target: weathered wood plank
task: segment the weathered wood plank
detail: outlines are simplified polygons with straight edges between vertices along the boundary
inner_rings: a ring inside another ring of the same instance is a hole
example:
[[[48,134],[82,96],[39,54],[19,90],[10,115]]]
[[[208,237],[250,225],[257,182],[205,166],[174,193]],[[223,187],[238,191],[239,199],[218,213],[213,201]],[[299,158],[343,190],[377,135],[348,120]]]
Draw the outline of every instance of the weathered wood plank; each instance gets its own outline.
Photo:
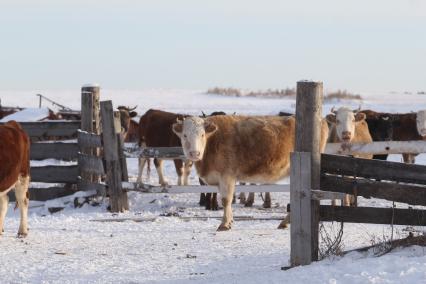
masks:
[[[103,129],[102,133],[104,148],[104,155],[106,162],[106,173],[108,189],[110,197],[111,212],[122,212],[129,209],[128,199],[126,191],[122,190],[122,179],[121,164],[119,159],[118,146],[119,143],[114,124],[112,101],[101,101],[101,116]]]
[[[32,182],[58,183],[76,183],[78,179],[78,165],[73,165],[71,166],[49,166],[35,167],[31,167],[30,172]]]
[[[321,189],[324,190],[352,194],[356,193],[357,196],[361,196],[365,198],[376,198],[385,199],[391,201],[406,203],[412,205],[421,205],[426,206],[426,186],[420,186],[401,184],[390,182],[382,182],[364,179],[346,177],[323,175],[321,178]]]
[[[312,194],[311,197],[312,199],[321,200],[329,200],[340,199],[344,199],[346,195],[345,193],[337,192],[326,191],[318,190],[312,190],[311,193]]]
[[[218,189],[217,186],[203,186],[199,185],[177,186],[169,186],[165,187],[159,186],[154,186],[146,184],[141,185],[137,183],[133,182],[122,182],[122,188],[128,191],[136,191],[146,193],[168,193],[172,194],[189,193],[218,193]],[[236,193],[243,192],[290,192],[290,185],[286,184],[282,185],[273,184],[275,185],[236,185]]]
[[[60,137],[73,137],[77,135],[77,131],[80,127],[80,121],[67,121],[60,120],[56,121],[52,121],[32,122],[19,122],[28,135],[32,138],[45,138],[53,136]]]
[[[78,143],[66,143],[56,142],[54,143],[32,143],[30,149],[30,160],[56,159],[67,160],[72,160],[77,159],[78,153]]]
[[[336,155],[322,154],[321,172],[326,173],[344,175],[385,180],[395,181],[418,184],[426,184],[426,166],[413,164],[407,164],[395,162],[367,159],[363,159]]]
[[[79,191],[88,191],[95,190],[99,196],[104,196],[106,195],[106,185],[102,183],[94,183],[81,180],[79,180],[77,184],[77,187]]]
[[[77,133],[78,145],[81,148],[79,149],[90,148],[102,147],[102,140],[100,135],[86,132],[84,131],[79,130]]]
[[[142,148],[137,148],[139,149],[131,148],[126,148],[125,150],[125,154],[127,157],[131,157],[138,158],[138,157],[145,158],[150,158],[173,159],[179,159],[186,160],[182,147],[144,147]]]
[[[381,142],[365,143],[354,144],[332,143],[328,143],[325,150],[325,153],[330,154],[353,155],[372,154],[403,154],[401,153],[413,154],[426,153],[426,141],[379,141]]]
[[[44,201],[58,198],[73,194],[77,191],[72,188],[68,187],[49,187],[47,188],[29,188],[29,196],[30,200],[39,201]],[[14,191],[12,191],[8,193],[11,202],[12,201],[16,201]]]
[[[102,175],[106,174],[105,173],[103,162],[101,158],[96,156],[88,155],[80,153],[78,156],[78,163],[80,168],[80,172],[84,172],[92,174]]]
[[[330,221],[354,223],[388,224],[401,225],[426,226],[426,210],[390,208],[355,207],[344,207],[336,206],[320,205],[320,211],[321,221]]]
[[[290,186],[291,192],[290,196],[291,210],[290,221],[291,219],[291,261],[292,265],[302,265],[311,262],[312,255],[311,254],[312,245],[311,238],[311,153],[307,152],[293,152],[291,155],[291,182]]]

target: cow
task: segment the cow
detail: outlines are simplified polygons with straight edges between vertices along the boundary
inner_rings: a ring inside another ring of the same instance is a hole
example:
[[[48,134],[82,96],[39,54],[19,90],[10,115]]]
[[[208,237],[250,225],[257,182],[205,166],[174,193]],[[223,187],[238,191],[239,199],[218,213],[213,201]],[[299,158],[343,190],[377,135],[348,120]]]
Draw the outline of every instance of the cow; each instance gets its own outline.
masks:
[[[122,130],[121,132],[123,140],[124,141],[128,140],[127,137],[128,136],[131,124],[132,118],[137,116],[137,112],[133,111],[138,107],[136,106],[132,108],[124,106],[120,106],[116,108],[119,110],[120,114],[120,122]]]
[[[346,144],[353,143],[371,143],[373,140],[369,131],[368,125],[366,121],[366,114],[361,112],[358,110],[353,111],[346,107],[341,107],[335,111],[332,107],[332,114],[328,114],[326,117],[328,123],[332,125],[328,142],[335,143],[342,143]],[[344,202],[345,207],[346,206],[357,203],[353,196],[346,195]],[[373,155],[369,154],[362,154],[355,156],[361,158],[372,159]],[[333,199],[333,205],[336,205],[336,201]]]
[[[139,136],[138,141],[139,147],[181,147],[180,139],[172,132],[172,125],[179,119],[183,119],[187,115],[172,113],[154,109],[150,109],[140,118],[139,125]],[[179,159],[175,159],[174,162],[177,174],[178,174],[178,185],[188,185],[188,178],[192,164],[192,161],[183,161]],[[163,160],[154,158],[154,164],[158,173],[160,185],[164,186],[168,184],[168,183],[164,177],[163,170]],[[139,168],[137,182],[142,184],[142,175],[145,164],[147,161],[149,167],[149,159],[139,158]]]
[[[393,124],[393,141],[406,141],[423,140],[423,137],[419,133],[418,129],[422,122],[422,113],[420,110],[420,117],[418,117],[418,113],[414,112],[410,113],[398,114],[392,114],[391,116]],[[402,155],[405,163],[414,163],[416,154],[408,154],[406,153]],[[423,118],[423,123],[425,123],[424,120]]]
[[[210,185],[217,185],[221,196],[224,213],[218,231],[223,231],[231,229],[233,218],[231,204],[237,181],[259,183],[273,183],[289,175],[290,161],[290,153],[294,150],[295,138],[295,117],[285,117],[213,116],[208,118],[188,117],[173,124],[173,130],[181,141],[186,158],[194,162],[198,174],[203,181]],[[328,125],[323,121],[321,132],[321,151],[325,148],[326,139],[328,135]]]
[[[366,116],[365,120],[367,123],[373,141],[389,141],[393,139],[393,122],[392,115],[388,113],[384,113],[376,112],[372,110],[361,110],[360,113],[364,113]],[[386,160],[388,155],[373,155],[373,159]]]
[[[28,210],[29,202],[28,189],[30,177],[30,170],[29,153],[30,141],[28,136],[17,122],[12,120],[0,126],[0,159],[1,163],[0,170],[0,236],[4,228],[4,222],[8,207],[8,197],[7,193],[14,188],[15,189],[16,205],[20,210],[20,224],[17,237],[26,237],[28,233],[27,222]]]

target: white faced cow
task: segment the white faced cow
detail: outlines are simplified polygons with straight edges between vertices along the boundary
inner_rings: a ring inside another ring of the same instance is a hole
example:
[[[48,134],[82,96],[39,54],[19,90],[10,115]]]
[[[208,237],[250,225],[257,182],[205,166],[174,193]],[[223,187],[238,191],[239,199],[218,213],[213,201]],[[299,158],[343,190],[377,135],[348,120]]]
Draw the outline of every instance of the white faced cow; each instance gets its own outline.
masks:
[[[341,107],[337,110],[334,110],[334,108],[330,111],[333,113],[326,116],[327,121],[331,124],[330,131],[329,142],[336,143],[371,143],[373,140],[370,134],[367,122],[365,121],[366,115],[358,110],[352,110],[346,107]],[[370,159],[374,156],[370,154],[365,154],[361,155],[356,156],[358,157]],[[343,203],[347,206],[350,205],[349,195],[348,194]],[[352,204],[354,201],[352,199]],[[335,201],[332,203],[335,204]]]
[[[189,117],[173,125],[173,131],[180,137],[185,157],[194,162],[198,174],[203,181],[210,185],[218,185],[224,208],[224,214],[218,230],[230,230],[233,220],[231,204],[237,181],[257,183],[273,183],[281,179],[289,174],[290,160],[290,152],[294,151],[295,135],[295,117],[258,117],[236,116],[214,116],[209,118]],[[328,127],[324,120],[322,129],[321,150],[323,150],[328,136]]]

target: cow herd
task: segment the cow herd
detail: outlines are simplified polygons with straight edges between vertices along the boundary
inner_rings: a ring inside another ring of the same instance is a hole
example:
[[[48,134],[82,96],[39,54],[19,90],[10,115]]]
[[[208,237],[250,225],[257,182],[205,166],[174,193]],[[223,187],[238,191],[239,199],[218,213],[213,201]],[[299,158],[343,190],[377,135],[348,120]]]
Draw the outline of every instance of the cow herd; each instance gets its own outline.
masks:
[[[141,117],[138,125],[131,118],[137,116],[133,109],[120,107],[122,132],[125,137],[134,132],[140,147],[182,147],[186,160],[174,160],[179,185],[187,185],[191,168],[193,164],[202,184],[214,185],[218,187],[224,212],[222,220],[218,230],[230,230],[233,220],[231,203],[234,198],[235,186],[237,182],[250,183],[273,183],[289,175],[290,153],[294,150],[296,117],[286,112],[276,116],[253,116],[227,115],[221,111],[210,115],[192,116],[150,109]],[[374,141],[395,141],[426,140],[426,110],[405,114],[381,113],[370,110],[352,110],[342,106],[338,110],[333,109],[321,122],[320,136],[320,152],[324,151],[327,142],[354,143],[358,142],[367,143]],[[0,171],[0,235],[3,230],[3,225],[8,206],[8,192],[15,188],[16,206],[20,208],[21,218],[18,236],[25,237],[28,232],[27,226],[29,169],[29,138],[17,122],[12,121],[0,126],[0,160],[2,164]],[[154,159],[154,164],[158,173],[160,185],[167,185],[162,168],[163,163],[162,159]],[[211,194],[203,199],[209,208],[218,209],[216,194]],[[145,165],[149,165],[149,159],[139,159],[138,182],[142,183],[142,174]],[[404,154],[404,162],[414,163],[414,155]],[[387,159],[386,155],[366,155],[362,158]],[[349,196],[344,202],[347,206],[351,203]]]

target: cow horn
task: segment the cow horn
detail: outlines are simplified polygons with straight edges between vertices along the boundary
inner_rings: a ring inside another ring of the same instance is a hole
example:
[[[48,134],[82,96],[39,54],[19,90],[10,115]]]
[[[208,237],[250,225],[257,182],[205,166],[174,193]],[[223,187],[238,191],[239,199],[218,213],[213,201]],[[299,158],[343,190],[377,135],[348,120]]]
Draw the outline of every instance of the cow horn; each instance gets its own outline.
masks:
[[[206,118],[208,116],[202,111],[201,110],[203,118]]]
[[[128,111],[131,112],[129,111],[133,111],[137,108],[137,104],[136,106],[132,108],[128,107],[127,108]]]
[[[361,111],[361,105],[359,105],[358,109],[353,110],[354,113],[357,113]]]
[[[337,112],[337,110],[335,110],[335,106],[333,106],[331,110],[331,114],[332,113],[336,114]]]

